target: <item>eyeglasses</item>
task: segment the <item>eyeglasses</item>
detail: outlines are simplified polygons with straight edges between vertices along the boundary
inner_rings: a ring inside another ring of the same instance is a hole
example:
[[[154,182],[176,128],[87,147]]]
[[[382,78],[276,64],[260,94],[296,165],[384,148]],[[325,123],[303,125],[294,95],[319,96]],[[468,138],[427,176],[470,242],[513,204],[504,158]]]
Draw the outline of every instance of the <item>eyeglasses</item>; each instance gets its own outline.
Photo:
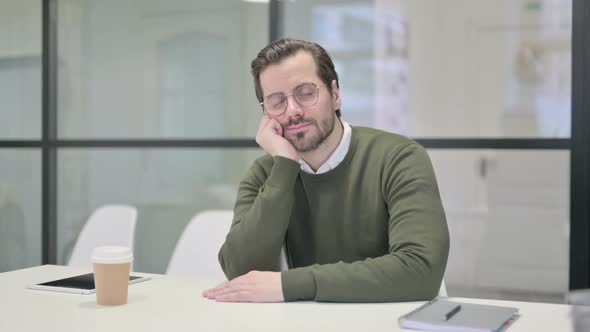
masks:
[[[293,96],[296,102],[302,107],[310,107],[316,104],[319,98],[319,90],[321,86],[317,86],[313,83],[305,83],[296,87],[291,95],[286,95],[282,93],[275,93],[265,98],[261,104],[262,110],[267,116],[272,117],[280,116],[286,111],[288,102],[288,97]]]

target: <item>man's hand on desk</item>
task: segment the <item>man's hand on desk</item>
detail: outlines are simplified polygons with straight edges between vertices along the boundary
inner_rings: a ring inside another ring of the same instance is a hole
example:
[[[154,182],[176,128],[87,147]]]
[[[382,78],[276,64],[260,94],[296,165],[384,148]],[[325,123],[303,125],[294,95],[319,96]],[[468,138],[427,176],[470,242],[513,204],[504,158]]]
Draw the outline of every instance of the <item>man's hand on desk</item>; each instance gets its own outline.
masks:
[[[216,287],[203,292],[203,296],[209,299],[221,302],[284,302],[281,279],[281,272],[252,271],[244,275],[236,278],[230,281],[227,281]]]

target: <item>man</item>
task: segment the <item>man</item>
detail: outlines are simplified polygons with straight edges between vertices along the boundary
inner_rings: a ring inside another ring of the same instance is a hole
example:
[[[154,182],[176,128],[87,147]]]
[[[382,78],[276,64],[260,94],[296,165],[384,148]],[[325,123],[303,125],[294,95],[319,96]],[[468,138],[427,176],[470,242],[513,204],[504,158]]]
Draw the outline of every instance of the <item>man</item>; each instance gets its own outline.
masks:
[[[274,42],[262,49],[252,63],[257,98],[262,102],[263,114],[256,137],[257,142],[268,154],[256,160],[240,184],[233,223],[219,254],[219,261],[229,281],[203,292],[203,296],[218,301],[273,302],[303,300],[356,302],[429,300],[437,295],[445,269],[449,247],[448,229],[433,170],[425,150],[412,140],[390,133],[368,128],[352,127],[340,119],[341,99],[338,80],[332,60],[321,46],[306,41],[283,39]],[[290,270],[279,272],[279,257],[284,246]]]

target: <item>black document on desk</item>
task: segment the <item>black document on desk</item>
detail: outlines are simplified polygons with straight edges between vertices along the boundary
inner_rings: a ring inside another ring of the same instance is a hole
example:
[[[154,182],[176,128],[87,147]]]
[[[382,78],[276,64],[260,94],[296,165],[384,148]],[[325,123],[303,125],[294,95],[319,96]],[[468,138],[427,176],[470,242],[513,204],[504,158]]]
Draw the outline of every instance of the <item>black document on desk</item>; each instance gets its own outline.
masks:
[[[402,328],[430,331],[481,332],[493,332],[505,330],[518,316],[518,308],[467,303],[452,301],[437,298],[427,303],[415,310],[399,318],[399,323]]]

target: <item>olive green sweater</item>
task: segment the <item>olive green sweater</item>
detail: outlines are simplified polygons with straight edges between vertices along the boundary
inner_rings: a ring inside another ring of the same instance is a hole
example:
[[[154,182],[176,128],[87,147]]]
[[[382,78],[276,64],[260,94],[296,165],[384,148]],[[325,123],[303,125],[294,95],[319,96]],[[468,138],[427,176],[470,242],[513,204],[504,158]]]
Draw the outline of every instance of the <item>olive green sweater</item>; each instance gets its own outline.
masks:
[[[286,301],[301,300],[352,302],[404,301],[431,299],[437,295],[445,269],[449,250],[449,237],[445,216],[432,166],[425,150],[413,141],[401,136],[369,128],[353,127],[349,150],[344,160],[334,170],[318,175],[304,173],[297,162],[281,157],[264,156],[256,160],[240,184],[233,223],[219,254],[219,261],[227,277],[231,280],[252,270],[279,271],[279,257],[284,244],[290,269],[281,274],[283,293]]]

